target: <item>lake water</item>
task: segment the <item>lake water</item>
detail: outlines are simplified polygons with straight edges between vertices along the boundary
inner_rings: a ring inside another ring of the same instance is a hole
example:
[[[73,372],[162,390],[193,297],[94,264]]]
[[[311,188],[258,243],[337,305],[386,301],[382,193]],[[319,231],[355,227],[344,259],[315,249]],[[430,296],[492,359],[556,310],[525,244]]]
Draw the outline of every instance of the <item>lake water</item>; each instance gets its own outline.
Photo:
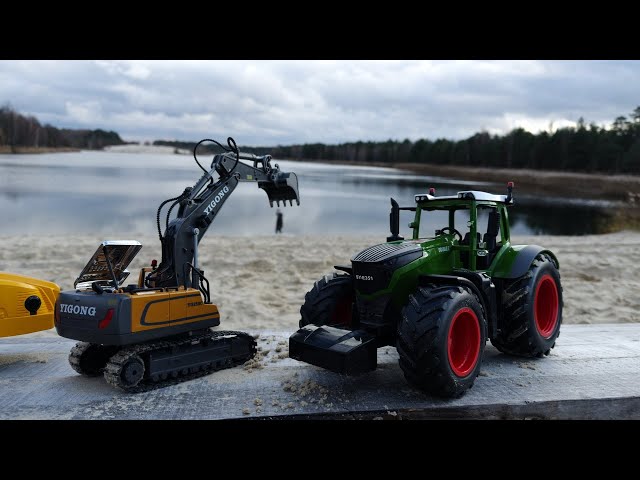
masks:
[[[156,209],[162,200],[179,195],[188,186],[192,186],[202,173],[191,157],[184,155],[85,151],[81,152],[31,155],[0,155],[0,235],[97,233],[113,238],[155,233]],[[282,170],[296,172],[299,178],[301,206],[284,208],[284,234],[378,234],[383,241],[387,234],[390,205],[389,197],[393,197],[403,206],[414,205],[413,194],[427,192],[430,186],[435,186],[438,196],[468,189],[484,190],[494,193],[506,193],[504,185],[484,184],[417,175],[394,169],[278,161]],[[516,206],[510,210],[513,234],[555,234],[566,235],[598,233],[605,218],[601,211],[607,202],[545,198],[543,206],[538,199],[519,194],[515,189]],[[261,235],[274,233],[276,207],[270,209],[266,194],[253,183],[241,183],[226,203],[209,230],[209,234],[242,235]],[[401,233],[408,237],[411,233],[406,226],[413,214],[402,212]],[[435,218],[427,226],[427,231],[446,225]]]

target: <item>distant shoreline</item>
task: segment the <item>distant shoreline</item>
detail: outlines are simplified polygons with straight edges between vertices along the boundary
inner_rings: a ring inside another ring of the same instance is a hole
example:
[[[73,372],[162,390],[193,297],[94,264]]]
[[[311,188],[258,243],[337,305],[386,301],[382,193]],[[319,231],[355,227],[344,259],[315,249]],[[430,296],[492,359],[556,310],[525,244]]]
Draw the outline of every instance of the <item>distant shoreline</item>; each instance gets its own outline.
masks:
[[[14,147],[8,146],[0,146],[0,154],[30,154],[53,153],[72,152],[76,152],[81,151],[81,149],[69,147]]]
[[[572,198],[588,198],[612,200],[635,203],[640,207],[640,176],[627,174],[621,175],[608,175],[601,173],[592,173],[557,171],[543,171],[527,169],[515,169],[408,163],[351,162],[328,160],[311,161],[302,159],[298,160],[281,158],[282,160],[324,163],[329,164],[393,168],[414,173],[449,178],[456,178],[461,180],[504,183],[506,189],[507,181],[514,181],[516,190],[534,194],[549,195]]]
[[[421,175],[458,179],[468,181],[490,182],[504,185],[504,190],[495,193],[506,193],[506,183],[512,180],[515,184],[515,194],[517,200],[517,191],[541,197],[547,196],[571,199],[573,198],[618,201],[618,206],[608,207],[604,209],[612,219],[607,223],[609,233],[627,229],[640,230],[640,175],[607,175],[600,173],[565,172],[555,171],[541,171],[526,169],[507,169],[480,167],[403,163],[392,164],[376,162],[350,162],[326,160],[316,162],[329,164],[393,168]],[[430,186],[425,180],[424,191],[426,192]]]
[[[343,161],[325,159],[313,160],[279,157],[276,159],[297,162],[320,163],[338,165],[392,168],[424,175],[458,179],[468,181],[491,182],[501,184],[514,180],[516,191],[540,195],[550,195],[569,198],[590,198],[620,201],[640,208],[640,175],[621,174],[611,175],[600,173],[592,173],[557,171],[545,171],[526,169],[516,169],[412,163],[395,163]],[[190,152],[172,147],[131,144],[106,147],[101,151],[116,153],[137,153],[190,154]],[[10,146],[0,146],[0,154],[24,154],[78,152],[82,149],[67,147],[15,147],[13,152]]]

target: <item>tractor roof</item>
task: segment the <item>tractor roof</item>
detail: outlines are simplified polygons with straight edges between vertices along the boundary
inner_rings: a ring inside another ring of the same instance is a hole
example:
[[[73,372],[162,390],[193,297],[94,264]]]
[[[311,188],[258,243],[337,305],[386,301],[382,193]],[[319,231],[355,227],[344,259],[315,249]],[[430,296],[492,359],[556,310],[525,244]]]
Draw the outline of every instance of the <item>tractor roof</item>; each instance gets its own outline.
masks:
[[[415,195],[415,202],[423,202],[447,200],[486,201],[502,203],[509,205],[513,204],[513,197],[507,203],[507,195],[497,195],[479,191],[461,191],[456,194],[458,195],[444,196],[438,196],[427,194],[419,194]]]

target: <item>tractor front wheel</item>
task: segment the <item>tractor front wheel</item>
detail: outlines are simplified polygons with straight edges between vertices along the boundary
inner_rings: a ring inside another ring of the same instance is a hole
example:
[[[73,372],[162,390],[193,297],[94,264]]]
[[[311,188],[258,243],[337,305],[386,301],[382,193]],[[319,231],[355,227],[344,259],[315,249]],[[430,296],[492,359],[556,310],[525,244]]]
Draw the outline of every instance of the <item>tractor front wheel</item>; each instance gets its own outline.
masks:
[[[501,352],[514,355],[530,357],[541,357],[550,353],[559,334],[562,320],[562,310],[563,302],[560,275],[553,261],[548,255],[540,254],[536,258],[526,274],[518,279],[505,283],[502,295],[503,318],[500,327],[500,332],[496,337],[491,339],[492,344]]]
[[[353,328],[356,322],[356,315],[354,305],[355,295],[352,277],[347,274],[341,274],[335,272],[327,275],[315,282],[314,286],[305,296],[305,301],[300,310],[301,318],[299,324],[300,328],[310,324],[320,326],[325,325],[348,329]]]
[[[486,323],[482,306],[475,295],[465,287],[429,285],[418,289],[409,299],[403,310],[397,333],[397,348],[400,358],[399,363],[407,381],[421,390],[443,397],[458,397],[471,388],[480,370],[486,339]]]

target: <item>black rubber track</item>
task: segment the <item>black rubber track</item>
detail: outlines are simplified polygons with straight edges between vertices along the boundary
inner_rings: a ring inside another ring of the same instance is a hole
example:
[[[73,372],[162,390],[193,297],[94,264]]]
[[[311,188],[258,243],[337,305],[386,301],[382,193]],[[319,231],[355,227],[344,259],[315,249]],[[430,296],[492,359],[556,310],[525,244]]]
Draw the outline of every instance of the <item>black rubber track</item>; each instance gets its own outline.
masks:
[[[484,312],[478,299],[469,289],[459,286],[444,286],[428,285],[418,289],[409,299],[402,311],[402,318],[398,326],[397,337],[397,349],[400,357],[399,364],[408,382],[418,388],[429,393],[444,397],[459,397],[471,388],[480,370],[486,338],[486,324]],[[449,326],[455,313],[465,307],[469,307],[474,311],[480,322],[480,352],[475,368],[464,378],[459,377],[451,370],[446,352]]]
[[[182,338],[178,340],[163,340],[124,347],[110,358],[104,370],[105,380],[111,385],[129,393],[138,393],[164,387],[200,377],[220,370],[234,367],[242,364],[254,357],[257,350],[257,344],[252,336],[244,332],[228,331],[208,331],[202,334]],[[161,376],[145,377],[139,384],[132,386],[123,382],[122,373],[129,359],[139,357],[143,359],[151,352],[191,344],[200,340],[215,341],[218,337],[233,336],[247,345],[246,353],[230,357],[214,359],[208,364],[197,367],[182,366],[167,374]]]
[[[503,319],[500,326],[500,334],[490,340],[497,349],[504,353],[518,356],[533,357],[541,357],[550,353],[560,332],[563,305],[562,288],[560,280],[560,274],[553,260],[547,255],[543,253],[536,257],[527,273],[515,280],[505,283],[502,298]],[[545,274],[550,274],[554,279],[558,288],[559,303],[558,318],[554,333],[547,339],[543,338],[536,329],[533,314],[533,306],[536,283]]]
[[[107,363],[110,357],[117,352],[118,347],[108,346],[83,342],[78,342],[71,350],[68,358],[70,366],[79,374],[87,376],[98,376],[102,374]]]
[[[352,308],[354,293],[352,277],[347,274],[333,272],[316,281],[313,288],[305,294],[305,300],[300,309],[301,319],[299,323],[300,328],[310,324],[320,325],[334,325],[348,328],[354,325]],[[336,319],[336,312],[339,308],[340,313]]]

